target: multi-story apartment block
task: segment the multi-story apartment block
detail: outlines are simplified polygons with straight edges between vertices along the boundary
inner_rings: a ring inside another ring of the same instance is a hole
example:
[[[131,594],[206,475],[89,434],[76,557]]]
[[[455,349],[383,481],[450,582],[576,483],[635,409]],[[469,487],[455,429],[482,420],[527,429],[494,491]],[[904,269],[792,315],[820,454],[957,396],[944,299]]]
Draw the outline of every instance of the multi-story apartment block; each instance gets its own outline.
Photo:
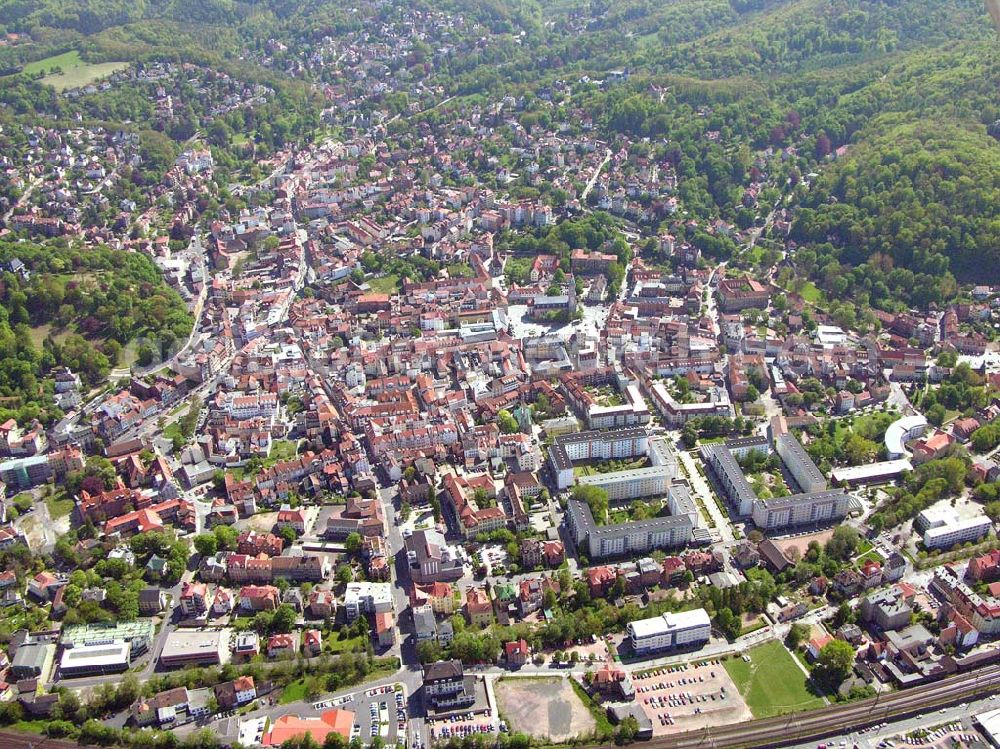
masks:
[[[699,646],[704,645],[711,637],[711,622],[707,613],[703,608],[677,613],[667,612],[660,616],[631,622],[627,627],[627,633],[631,644],[636,654],[641,655],[658,651]]]

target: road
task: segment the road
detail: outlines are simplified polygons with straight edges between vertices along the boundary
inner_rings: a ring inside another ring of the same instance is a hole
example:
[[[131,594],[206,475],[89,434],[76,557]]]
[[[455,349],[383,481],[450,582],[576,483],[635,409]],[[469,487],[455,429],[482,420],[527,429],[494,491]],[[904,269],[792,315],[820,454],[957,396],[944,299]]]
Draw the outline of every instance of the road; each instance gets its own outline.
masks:
[[[832,748],[834,744],[842,741],[845,746],[850,747],[856,745],[861,749],[876,749],[882,741],[894,737],[899,737],[920,729],[927,729],[953,722],[970,722],[973,715],[997,708],[996,694],[982,699],[949,707],[927,714],[890,722],[885,726],[872,729],[859,729],[831,738],[827,743]],[[815,749],[815,742],[806,742],[792,749]],[[964,731],[977,735],[977,730],[968,725]]]
[[[3,215],[2,220],[5,225],[17,209],[29,198],[31,194],[43,180],[43,177],[36,177],[31,179],[21,196],[13,203],[8,211]]]
[[[167,361],[157,361],[145,367],[133,367],[132,372],[133,376],[142,377],[150,373],[172,365],[175,361],[184,356],[200,334],[202,319],[204,313],[210,281],[207,268],[206,255],[201,234],[196,234],[192,242],[192,247],[197,250],[200,259],[202,278],[203,283],[193,309],[194,323],[190,334],[182,346]]]
[[[605,157],[595,170],[593,174],[581,194],[580,201],[581,205],[585,205],[587,197],[594,186],[601,172],[610,160],[612,153],[610,148],[606,150]]]

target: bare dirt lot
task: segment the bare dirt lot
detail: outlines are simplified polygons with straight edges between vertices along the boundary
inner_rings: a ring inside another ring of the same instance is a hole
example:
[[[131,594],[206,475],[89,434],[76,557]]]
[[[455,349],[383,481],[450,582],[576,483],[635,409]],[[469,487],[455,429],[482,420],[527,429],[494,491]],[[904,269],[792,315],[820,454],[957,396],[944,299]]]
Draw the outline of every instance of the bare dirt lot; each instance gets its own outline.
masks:
[[[822,546],[831,538],[834,530],[830,529],[815,533],[804,535],[780,539],[774,539],[774,543],[786,553],[792,548],[798,548],[800,555],[804,555],[808,548],[809,543],[815,540]]]
[[[586,707],[576,695],[566,677],[542,677],[538,678],[505,678],[495,684],[495,693],[501,715],[510,722],[511,730],[550,740],[554,743],[564,742],[574,737],[588,735],[595,729],[596,723]]]
[[[664,667],[634,674],[635,698],[652,722],[654,735],[659,736],[699,729],[709,725],[720,725],[752,720],[752,714],[723,666],[711,661],[704,665],[688,665]]]
[[[278,516],[277,512],[266,512],[254,515],[249,518],[237,521],[234,526],[238,531],[253,530],[260,533],[267,532],[271,532]]]

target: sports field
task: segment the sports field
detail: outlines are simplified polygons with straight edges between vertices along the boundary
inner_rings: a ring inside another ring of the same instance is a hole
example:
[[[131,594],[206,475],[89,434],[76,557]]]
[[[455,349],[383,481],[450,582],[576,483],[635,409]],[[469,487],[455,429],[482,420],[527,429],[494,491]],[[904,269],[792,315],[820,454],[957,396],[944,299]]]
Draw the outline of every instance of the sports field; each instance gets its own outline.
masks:
[[[749,663],[739,656],[732,657],[724,663],[726,669],[755,718],[765,718],[781,714],[822,707],[824,703],[822,699],[810,693],[807,688],[806,675],[781,643],[772,640],[748,651]]]

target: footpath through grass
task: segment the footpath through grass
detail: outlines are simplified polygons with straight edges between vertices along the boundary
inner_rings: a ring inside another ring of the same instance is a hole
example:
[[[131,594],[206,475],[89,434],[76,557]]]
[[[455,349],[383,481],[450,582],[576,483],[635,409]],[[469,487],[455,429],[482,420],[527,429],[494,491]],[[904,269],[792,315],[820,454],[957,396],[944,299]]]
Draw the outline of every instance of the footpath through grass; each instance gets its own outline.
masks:
[[[723,664],[755,718],[765,718],[777,715],[822,707],[824,703],[822,699],[809,691],[806,676],[783,645],[776,641],[771,641],[748,650],[749,663],[739,656],[732,657]]]

